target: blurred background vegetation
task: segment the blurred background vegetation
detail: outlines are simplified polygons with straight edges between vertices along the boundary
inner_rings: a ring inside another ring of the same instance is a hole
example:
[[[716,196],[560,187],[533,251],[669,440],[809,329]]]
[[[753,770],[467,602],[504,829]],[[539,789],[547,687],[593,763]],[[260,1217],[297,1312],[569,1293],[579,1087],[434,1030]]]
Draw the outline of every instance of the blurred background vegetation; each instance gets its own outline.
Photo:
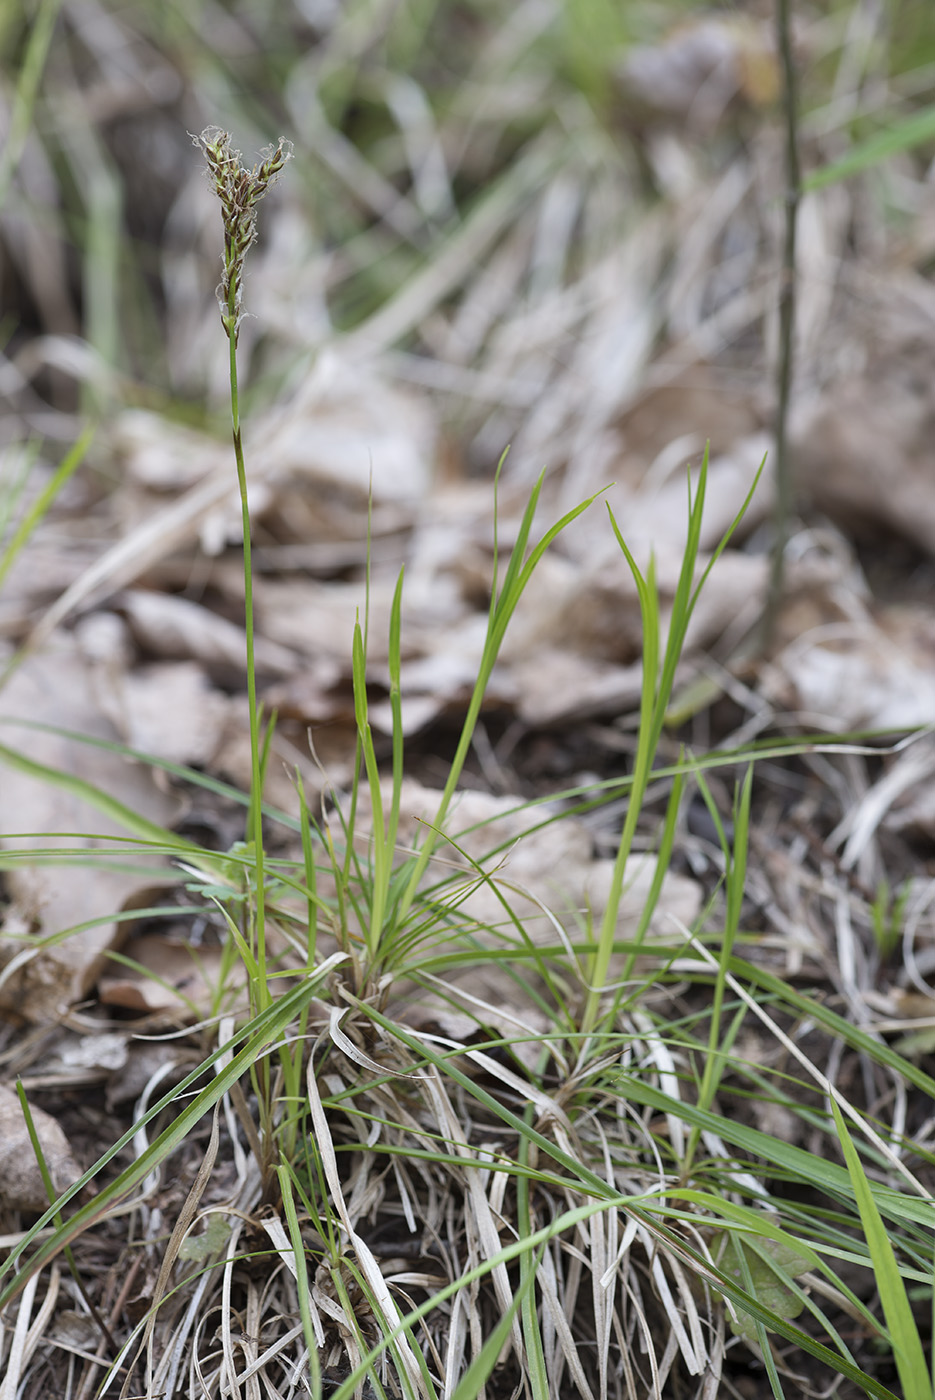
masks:
[[[686,308],[665,304],[674,284],[681,299],[701,298],[706,316],[764,275],[777,190],[759,191],[757,217],[739,216],[721,230],[717,276],[678,274],[678,254],[728,170],[753,162],[764,131],[776,175],[779,83],[771,4],[616,3],[612,0],[279,0],[102,3],[98,0],[6,0],[0,11],[0,105],[6,134],[0,178],[0,287],[5,439],[26,430],[68,440],[76,408],[137,401],[198,420],[224,393],[209,297],[217,267],[218,222],[190,136],[210,123],[229,130],[248,158],[282,134],[295,143],[296,159],[267,224],[249,298],[256,319],[245,333],[255,388],[269,394],[327,341],[367,324],[407,288],[416,299],[374,326],[376,348],[398,355],[393,370],[436,391],[474,439],[487,413],[496,420],[477,445],[479,458],[494,456],[555,370],[527,354],[522,374],[497,405],[490,345],[519,307],[541,310],[549,326],[515,322],[514,332],[541,336],[547,356],[563,355],[555,335],[581,334],[571,305],[609,250],[631,242],[645,263],[645,305],[620,311],[653,320],[639,358],[685,330]],[[816,170],[875,133],[929,107],[935,80],[935,25],[919,0],[793,5],[805,170]],[[851,214],[850,247],[899,236],[934,144],[931,140],[882,169]],[[661,224],[660,207],[685,215]]]

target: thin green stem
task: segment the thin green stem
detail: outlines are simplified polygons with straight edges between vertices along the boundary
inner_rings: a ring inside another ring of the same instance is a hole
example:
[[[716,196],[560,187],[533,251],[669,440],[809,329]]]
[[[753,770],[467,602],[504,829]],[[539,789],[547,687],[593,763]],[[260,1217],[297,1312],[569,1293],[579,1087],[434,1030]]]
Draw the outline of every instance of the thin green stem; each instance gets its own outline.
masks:
[[[250,514],[240,418],[237,362],[236,283],[231,278],[227,302],[228,317],[226,322],[230,351],[230,391],[233,441],[242,514],[247,686],[251,751],[251,785],[250,828],[246,836],[252,841],[255,866],[256,896],[254,911],[254,924],[258,985],[256,989],[256,1006],[259,1011],[266,1009],[271,1001],[267,976],[265,913],[265,877],[262,820],[262,777],[259,736],[259,720],[256,687],[254,632],[254,609]]]

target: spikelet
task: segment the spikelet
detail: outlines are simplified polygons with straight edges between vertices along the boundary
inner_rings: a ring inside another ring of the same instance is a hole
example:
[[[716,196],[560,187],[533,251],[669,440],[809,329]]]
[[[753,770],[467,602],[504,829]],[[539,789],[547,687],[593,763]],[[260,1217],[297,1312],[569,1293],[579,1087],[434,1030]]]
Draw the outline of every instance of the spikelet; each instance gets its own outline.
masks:
[[[292,143],[281,138],[275,148],[269,147],[262,152],[262,160],[249,169],[243,165],[240,151],[232,150],[230,134],[215,127],[208,127],[200,135],[192,137],[194,143],[205,155],[211,180],[221,204],[225,239],[223,276],[216,293],[225,331],[235,344],[243,314],[243,275],[246,256],[257,237],[256,206],[292,155]]]

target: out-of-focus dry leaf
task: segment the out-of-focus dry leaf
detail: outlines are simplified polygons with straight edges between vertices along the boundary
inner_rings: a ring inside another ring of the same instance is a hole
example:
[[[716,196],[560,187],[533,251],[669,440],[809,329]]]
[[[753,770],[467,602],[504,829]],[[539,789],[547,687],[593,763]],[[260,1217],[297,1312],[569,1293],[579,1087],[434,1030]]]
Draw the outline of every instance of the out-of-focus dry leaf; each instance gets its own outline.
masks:
[[[213,759],[220,743],[230,705],[228,697],[211,687],[200,666],[192,661],[151,665],[129,673],[124,680],[122,695],[125,718],[124,738],[128,745],[138,751],[179,764],[204,766]]]
[[[11,902],[4,915],[5,936],[0,941],[0,963],[7,965],[17,954],[30,950],[33,955],[0,985],[0,1006],[36,1021],[56,1019],[70,1003],[84,996],[96,979],[104,952],[116,939],[115,926],[105,921],[45,947],[41,939],[120,911],[144,885],[150,887],[163,859],[134,851],[128,862],[153,871],[145,880],[138,870],[121,870],[110,858],[93,854],[129,833],[73,793],[6,765],[0,783],[0,839],[8,854],[18,847],[49,851],[77,848],[86,853],[78,863],[44,866],[14,863],[4,877]],[[171,797],[157,789],[148,771],[111,753],[60,734],[22,726],[17,719],[66,729],[109,741],[119,739],[94,698],[86,663],[69,637],[58,637],[47,652],[27,658],[0,694],[0,741],[32,762],[90,782],[148,820],[165,826],[175,811]]]
[[[833,732],[870,729],[906,731],[935,723],[935,627],[929,610],[910,606],[885,608],[869,614],[816,627],[802,634],[776,658],[775,669],[767,676],[764,688],[770,699],[807,715],[806,724],[822,726]]]
[[[220,983],[222,951],[218,946],[193,950],[182,940],[154,934],[135,938],[125,951],[139,965],[139,969],[111,964],[98,983],[99,998],[104,1004],[118,1006],[140,1012],[167,1012],[201,1016],[211,1007],[214,991]],[[244,981],[239,964],[231,980],[236,984]]]
[[[698,462],[708,440],[712,463],[754,433],[761,425],[755,399],[748,387],[737,382],[736,376],[700,360],[679,373],[667,375],[661,384],[645,386],[625,412],[620,415],[617,425],[621,443],[620,462],[613,478],[634,492],[652,485],[653,477],[679,469],[688,461]],[[712,402],[717,404],[717,413],[711,413]]]
[[[642,624],[636,584],[623,556],[617,551],[599,554],[591,568],[575,569],[565,561],[554,561],[545,569],[542,589],[534,585],[517,612],[516,627],[507,637],[502,654],[515,695],[515,707],[525,721],[536,726],[626,711],[639,698],[641,682]],[[759,617],[769,569],[764,557],[727,551],[719,558],[699,598],[689,626],[685,651],[686,659],[724,638],[739,640]],[[660,620],[663,646],[682,557],[666,546],[655,559],[662,614]]]
[[[640,661],[628,666],[593,660],[576,652],[545,647],[512,665],[511,674],[516,689],[518,714],[530,727],[548,726],[588,718],[627,713],[639,700],[642,682],[642,666]]]
[[[414,733],[446,712],[463,713],[475,685],[487,630],[487,617],[475,613],[464,621],[435,633],[426,656],[403,662],[400,671],[402,729],[405,736]],[[508,668],[495,668],[485,693],[484,704],[488,711],[503,708],[514,709],[519,696]],[[372,704],[369,717],[376,728],[387,734],[392,733],[392,709],[389,701]],[[389,686],[388,670],[372,666],[371,676]]]
[[[304,580],[265,580],[258,580],[255,592],[258,620],[265,636],[302,654],[316,659],[322,655],[339,658],[349,669],[355,621],[364,623],[365,584],[320,583]],[[374,661],[386,660],[390,609],[395,581],[375,580],[371,589],[368,656]]]
[[[297,768],[304,780],[307,795],[320,790],[323,780],[305,745],[301,748],[291,744],[281,733],[273,732],[264,788],[264,802],[298,816],[298,801],[295,786]],[[244,702],[232,699],[228,707],[227,720],[218,742],[213,765],[213,772],[245,793],[249,793],[252,774],[252,756],[247,707]],[[349,758],[353,751],[354,739],[350,739]],[[346,747],[343,731],[340,748]]]
[[[844,528],[877,534],[882,524],[935,555],[935,495],[931,488],[932,421],[935,416],[935,342],[928,284],[920,282],[917,291],[891,277],[874,295],[876,315],[871,326],[848,325],[848,361],[855,366],[794,415],[791,443],[799,490]],[[883,293],[890,293],[890,307],[882,306]]]
[[[125,744],[136,751],[177,764],[208,765],[218,749],[231,704],[229,697],[211,686],[200,665],[195,662],[159,663],[131,670],[129,666],[131,647],[125,623],[113,613],[99,612],[82,619],[75,629],[76,640],[89,663],[89,673],[96,701]]]
[[[98,1034],[79,1036],[65,1034],[56,1048],[55,1060],[51,1063],[47,1060],[43,1062],[43,1071],[48,1075],[55,1065],[63,1075],[77,1078],[86,1074],[106,1073],[110,1074],[121,1070],[126,1063],[128,1054],[128,1036],[121,1032],[103,1032]]]
[[[146,651],[163,658],[196,660],[206,667],[222,667],[243,673],[246,663],[246,641],[244,629],[216,613],[185,598],[147,590],[129,590],[118,596],[117,605],[126,616],[135,640]],[[255,642],[255,658],[259,672],[277,676],[291,675],[299,664],[295,652],[259,636]]]
[[[857,868],[867,884],[880,877],[872,865],[871,844],[878,828],[884,824],[891,830],[900,830],[910,826],[924,832],[935,814],[935,803],[931,800],[932,777],[935,772],[935,746],[930,733],[909,743],[888,760],[880,776],[856,798],[835,830],[836,845],[844,843],[840,861],[845,869]],[[909,922],[907,911],[899,916]],[[917,926],[918,920],[913,916],[913,924]],[[862,863],[869,867],[865,871],[861,867]]]
[[[40,1212],[47,1208],[49,1201],[29,1135],[27,1125],[17,1094],[7,1086],[0,1085],[0,1201],[7,1209]],[[63,1192],[79,1178],[81,1171],[73,1156],[68,1140],[56,1120],[40,1108],[30,1105],[34,1125],[53,1185],[57,1193]]]
[[[356,497],[361,515],[361,537],[365,534],[368,495],[376,502],[419,503],[430,485],[435,453],[435,426],[431,412],[414,398],[387,384],[374,369],[344,363],[336,354],[322,354],[292,400],[254,417],[246,431],[246,450],[250,465],[248,489],[254,521],[273,508],[288,516],[288,494],[308,482],[319,483]],[[55,603],[33,637],[36,645],[83,603],[103,600],[182,548],[200,540],[203,550],[212,556],[242,536],[242,517],[231,448],[156,415],[136,411],[118,420],[111,438],[129,477],[161,490],[184,487],[181,497],[153,511],[152,499],[122,498],[132,520],[117,543],[91,565]]]
[[[386,382],[373,366],[346,363],[333,349],[321,354],[291,400],[253,417],[244,432],[252,485],[267,484],[273,497],[288,491],[290,482],[306,479],[330,484],[353,494],[364,506],[372,489],[374,501],[418,501],[429,484],[435,449],[435,429],[431,413],[421,401]],[[227,472],[230,491],[236,497],[236,480],[231,447],[151,413],[135,410],[121,414],[115,429],[115,443],[133,480],[159,493],[189,489],[212,474]]]
[[[282,716],[299,720],[306,724],[330,722],[339,717],[346,720],[353,720],[353,704],[349,686],[342,691],[340,684],[345,671],[334,658],[321,658],[316,664],[304,665],[287,680],[267,690],[265,696],[266,702]]]
[[[187,490],[215,470],[223,470],[230,462],[230,448],[178,423],[170,423],[159,414],[131,408],[119,415],[114,427],[114,445],[125,460],[129,479],[155,492],[172,493]]]
[[[650,922],[650,930],[655,937],[672,939],[677,937],[680,929],[692,927],[701,910],[701,887],[688,877],[667,870],[664,877],[660,899]],[[655,856],[638,854],[630,857],[626,862],[623,893],[619,910],[617,928],[620,937],[631,936],[642,914],[655,875],[657,862]],[[602,914],[610,890],[613,862],[609,860],[596,860],[584,871],[587,908]]]
[[[623,536],[638,565],[645,573],[651,554],[657,558],[657,573],[663,558],[672,566],[681,563],[687,542],[689,490],[697,491],[699,462],[704,442],[694,451],[677,438],[670,439],[663,425],[658,425],[664,445],[654,461],[632,481],[625,449],[621,455],[617,480],[601,494],[612,509]],[[767,433],[756,432],[740,438],[730,449],[709,458],[704,512],[699,541],[702,556],[713,551],[735,519],[774,443]],[[595,573],[603,560],[623,557],[610,531],[604,510],[587,511],[562,535],[561,550]],[[746,538],[772,510],[773,486],[769,472],[762,473],[747,511],[733,539],[734,544]],[[597,489],[606,482],[594,480],[590,489]],[[690,477],[687,468],[690,460],[692,465]]]
[[[247,441],[252,460],[268,461],[277,484],[308,478],[353,490],[364,503],[372,491],[374,501],[419,501],[429,487],[435,452],[435,423],[425,403],[386,382],[373,365],[356,359],[351,363],[333,349],[319,354],[313,372],[307,377],[291,404],[276,407],[263,423],[258,420]]]

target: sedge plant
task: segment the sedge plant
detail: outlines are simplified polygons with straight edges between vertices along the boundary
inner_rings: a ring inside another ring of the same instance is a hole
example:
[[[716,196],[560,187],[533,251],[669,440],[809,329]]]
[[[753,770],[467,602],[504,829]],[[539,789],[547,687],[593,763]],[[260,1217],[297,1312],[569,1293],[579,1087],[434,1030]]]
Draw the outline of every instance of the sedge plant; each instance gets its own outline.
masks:
[[[276,146],[264,152],[262,161],[248,169],[242,163],[240,153],[232,149],[230,134],[211,126],[192,139],[205,156],[214,190],[221,204],[224,235],[223,273],[217,291],[222,324],[229,343],[229,378],[233,445],[242,514],[245,630],[251,761],[251,801],[248,818],[248,840],[252,845],[256,894],[249,940],[255,951],[257,975],[254,983],[257,1009],[262,1011],[270,1002],[266,944],[264,852],[262,822],[262,748],[256,684],[251,524],[240,415],[237,351],[240,325],[243,318],[243,291],[246,256],[257,238],[257,206],[291,157],[291,144],[281,139]]]
[[[906,1298],[931,1279],[930,1200],[906,1197],[883,1183],[888,1164],[865,1143],[850,1148],[844,1121],[798,1103],[796,1085],[742,1060],[736,1049],[742,991],[784,1017],[814,1024],[827,1037],[933,1101],[935,1086],[917,1063],[839,1016],[825,1002],[739,955],[744,844],[728,852],[727,916],[717,958],[688,969],[684,944],[678,974],[714,991],[713,1007],[679,1023],[668,1004],[655,1027],[676,1065],[705,1063],[700,1083],[623,1059],[622,1012],[647,1001],[645,963],[655,958],[656,993],[665,984],[667,951],[645,936],[674,842],[684,779],[710,760],[667,771],[655,767],[660,735],[670,713],[678,656],[694,602],[704,474],[693,502],[685,563],[665,644],[653,570],[636,570],[646,641],[642,719],[627,811],[610,898],[599,922],[577,1037],[589,1063],[575,1102],[537,1070],[523,1092],[501,1067],[510,1040],[456,1047],[401,1027],[362,995],[330,1040],[351,1042],[351,1015],[370,1025],[378,1054],[393,1066],[381,1079],[365,1061],[341,1063],[346,1087],[303,1085],[301,1057],[282,1059],[285,1103],[306,1102],[284,1125],[278,1180],[297,1278],[298,1309],[309,1356],[310,1389],[319,1395],[309,1221],[334,1294],[350,1321],[362,1297],[380,1326],[377,1339],[355,1332],[347,1352],[360,1358],[331,1394],[382,1393],[378,1352],[392,1352],[403,1393],[472,1400],[501,1363],[511,1334],[521,1331],[530,1394],[540,1400],[558,1392],[563,1355],[545,1305],[554,1291],[543,1266],[571,1259],[570,1278],[585,1260],[595,1273],[582,1339],[569,1309],[567,1365],[605,1344],[611,1323],[635,1354],[620,1298],[639,1286],[650,1305],[662,1271],[688,1270],[696,1284],[679,1299],[687,1311],[708,1287],[725,1297],[762,1353],[772,1394],[782,1393],[782,1376],[769,1360],[768,1333],[820,1360],[869,1394],[892,1400],[891,1391],[860,1369],[833,1328],[818,1282],[846,1297],[845,1281],[858,1266],[877,1275],[903,1395],[931,1395]],[[287,879],[264,852],[261,818],[264,744],[255,684],[250,529],[237,380],[237,333],[242,311],[244,260],[256,234],[256,206],[288,157],[285,142],[247,171],[225,133],[212,129],[197,138],[222,205],[226,246],[219,302],[229,344],[233,437],[243,519],[252,774],[246,845],[229,859],[230,873],[210,865],[216,897],[244,914],[230,941],[252,971],[254,1018],[141,1118],[25,1236],[0,1268],[0,1308],[21,1293],[25,1282],[149,1177],[253,1067],[307,1025],[312,997],[326,998],[339,953],[276,1002],[270,995],[265,932],[275,906],[272,878]],[[377,973],[448,974],[464,960],[524,959],[537,976],[562,959],[563,948],[439,948],[430,960],[425,946],[440,924],[442,903],[426,897],[424,878],[445,834],[486,684],[513,608],[540,555],[564,521],[536,544],[529,535],[540,481],[492,601],[487,641],[468,715],[438,810],[410,860],[399,863],[399,591],[394,601],[390,653],[393,725],[393,794],[386,798],[367,717],[366,635],[355,637],[353,669],[356,718],[374,822],[369,864],[355,857],[351,817],[331,870],[344,876],[328,894],[330,835],[324,826],[325,878],[316,891],[318,850],[300,791],[303,861],[287,878],[308,922],[308,966],[316,964],[315,927],[330,899],[336,928],[360,927],[365,989]],[[508,1178],[495,1221],[502,1234],[416,1305],[386,1304],[378,1276],[352,1257],[340,1235],[355,1236],[359,1201],[337,1208],[348,1181],[342,1161],[365,1162],[372,1148],[377,1160],[411,1174],[422,1160],[437,1192],[446,1163],[452,1167],[458,1201]],[[608,985],[611,961],[619,952],[619,902],[650,782],[674,779],[650,896],[628,944],[617,996]],[[444,1386],[425,1371],[411,1337],[437,1314],[445,1338],[456,1304],[510,1269],[513,1294],[471,1357],[464,1347],[443,1357]],[[828,1161],[719,1108],[739,1088],[797,1115],[828,1144]],[[456,1137],[443,1115],[446,1085],[497,1152],[476,1152],[477,1136]],[[135,1131],[178,1108],[185,1107],[133,1165],[122,1167]],[[139,823],[127,827],[174,854],[204,878],[204,856]],[[598,1266],[595,1240],[619,1218],[623,1244]],[[557,1067],[568,1038],[557,1030],[541,1038],[542,1057]],[[859,1332],[872,1336],[875,1322],[867,1305],[849,1297]],[[931,136],[931,112],[901,134],[902,145]],[[80,1193],[110,1164],[121,1171],[90,1199]],[[782,1193],[749,1195],[751,1174],[786,1186]],[[811,1311],[812,1336],[794,1326],[793,1300]],[[609,1393],[604,1355],[592,1365],[596,1394]],[[648,1137],[629,1143],[623,1129],[643,1114]],[[628,1262],[634,1234],[654,1263]],[[749,784],[739,794],[740,834],[745,841]],[[302,1145],[318,1192],[299,1178]],[[666,1172],[651,1169],[649,1129]],[[563,1109],[571,1111],[575,1133],[562,1137]],[[204,1391],[238,1385],[209,1375]],[[709,762],[736,763],[749,756],[723,753]],[[638,1350],[653,1358],[653,1338],[647,1331]],[[36,14],[55,15],[56,0],[43,0]],[[358,1293],[350,1300],[346,1280],[355,1267]],[[629,1377],[630,1393],[658,1393]],[[272,1384],[267,1375],[249,1375],[246,1385]],[[304,1131],[311,1101],[317,1135]],[[425,35],[407,30],[413,52]],[[814,1278],[798,1287],[801,1264]],[[718,1383],[712,1360],[707,1389]],[[613,1167],[633,1184],[615,1183]],[[728,1155],[711,1154],[718,1139]],[[865,148],[864,165],[880,154]]]

